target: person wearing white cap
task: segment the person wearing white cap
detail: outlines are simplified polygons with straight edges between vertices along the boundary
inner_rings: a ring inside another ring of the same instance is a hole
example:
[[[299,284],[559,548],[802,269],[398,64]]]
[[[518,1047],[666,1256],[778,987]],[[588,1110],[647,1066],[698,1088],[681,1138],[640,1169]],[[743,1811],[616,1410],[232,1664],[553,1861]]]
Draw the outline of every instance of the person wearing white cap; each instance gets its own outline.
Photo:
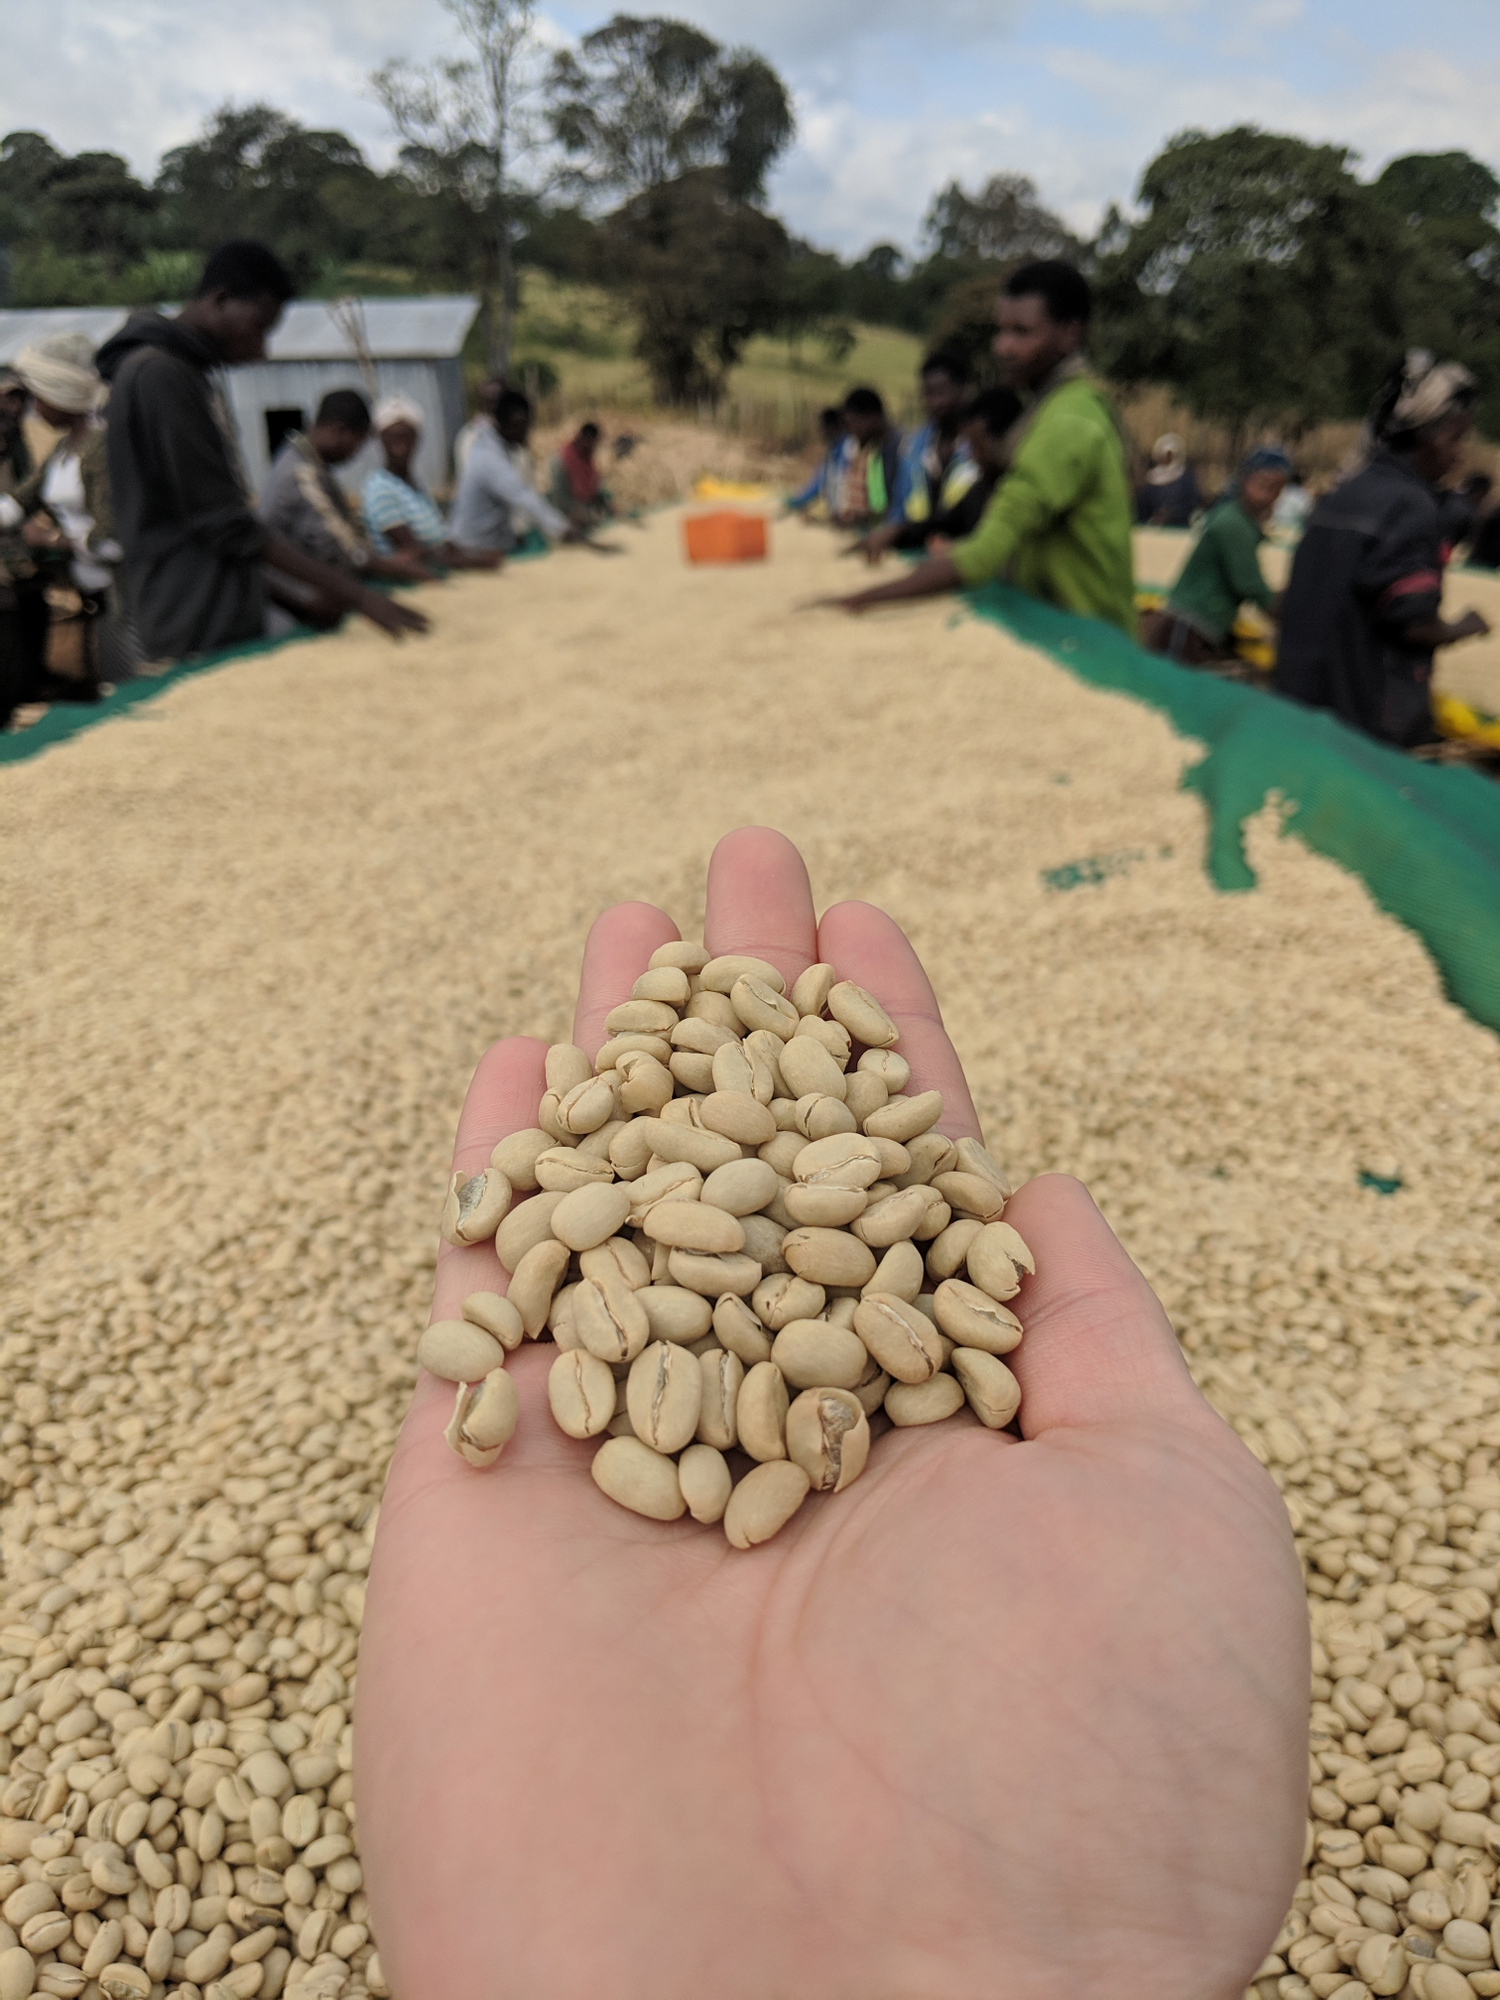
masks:
[[[384,455],[384,465],[368,474],[361,491],[361,509],[373,550],[381,556],[411,556],[447,568],[497,568],[502,559],[500,551],[466,550],[451,541],[440,510],[415,473],[414,459],[425,416],[419,405],[402,395],[385,398],[374,411],[373,425]]]

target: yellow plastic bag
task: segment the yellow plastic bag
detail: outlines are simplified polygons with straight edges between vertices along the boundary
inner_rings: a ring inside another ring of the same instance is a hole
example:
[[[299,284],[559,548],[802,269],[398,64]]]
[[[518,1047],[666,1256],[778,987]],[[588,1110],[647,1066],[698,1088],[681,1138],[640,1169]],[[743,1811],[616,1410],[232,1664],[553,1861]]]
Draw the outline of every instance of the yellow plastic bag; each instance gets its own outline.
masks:
[[[1431,698],[1434,722],[1440,733],[1451,739],[1477,742],[1491,748],[1500,749],[1500,719],[1473,707],[1456,697],[1434,691]]]

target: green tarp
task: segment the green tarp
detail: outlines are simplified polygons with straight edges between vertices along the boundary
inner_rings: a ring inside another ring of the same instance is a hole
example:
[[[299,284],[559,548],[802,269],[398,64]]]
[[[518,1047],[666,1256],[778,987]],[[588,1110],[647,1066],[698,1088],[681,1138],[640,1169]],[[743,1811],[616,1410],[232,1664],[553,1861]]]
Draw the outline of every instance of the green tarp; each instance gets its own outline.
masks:
[[[1209,819],[1206,868],[1221,891],[1246,890],[1256,881],[1243,850],[1242,824],[1275,792],[1289,804],[1285,830],[1362,877],[1379,905],[1422,937],[1438,966],[1449,995],[1481,1023],[1500,1030],[1500,787],[1470,769],[1423,764],[1356,733],[1327,714],[1307,710],[1251,685],[1229,682],[1149,654],[1112,627],[1054,609],[1002,584],[967,593],[973,608],[1092,684],[1117,691],[1164,711],[1181,735],[1206,742],[1209,753],[1184,773],[1183,784],[1202,796]]]

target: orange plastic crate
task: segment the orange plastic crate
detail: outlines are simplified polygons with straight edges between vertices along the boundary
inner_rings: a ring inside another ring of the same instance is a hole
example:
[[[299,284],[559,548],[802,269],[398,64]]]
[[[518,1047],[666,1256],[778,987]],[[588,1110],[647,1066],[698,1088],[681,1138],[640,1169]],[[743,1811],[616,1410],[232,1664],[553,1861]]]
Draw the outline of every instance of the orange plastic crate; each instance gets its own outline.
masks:
[[[728,510],[688,516],[684,522],[684,536],[687,559],[692,563],[717,563],[765,560],[768,553],[767,523],[764,516]]]

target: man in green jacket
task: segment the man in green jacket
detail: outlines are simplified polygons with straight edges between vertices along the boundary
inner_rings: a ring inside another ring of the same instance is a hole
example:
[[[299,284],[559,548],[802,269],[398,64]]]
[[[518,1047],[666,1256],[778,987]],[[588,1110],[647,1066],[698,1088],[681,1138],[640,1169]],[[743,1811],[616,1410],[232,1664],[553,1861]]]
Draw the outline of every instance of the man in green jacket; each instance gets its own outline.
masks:
[[[1008,382],[1028,403],[1009,446],[1009,465],[973,534],[945,548],[930,549],[927,561],[890,583],[833,601],[851,611],[1001,579],[1058,607],[1102,619],[1135,636],[1132,542],[1133,505],[1124,450],[1110,404],[1081,359],[1093,302],[1087,281],[1071,265],[1050,259],[1025,265],[1012,274],[998,302],[994,350]]]

